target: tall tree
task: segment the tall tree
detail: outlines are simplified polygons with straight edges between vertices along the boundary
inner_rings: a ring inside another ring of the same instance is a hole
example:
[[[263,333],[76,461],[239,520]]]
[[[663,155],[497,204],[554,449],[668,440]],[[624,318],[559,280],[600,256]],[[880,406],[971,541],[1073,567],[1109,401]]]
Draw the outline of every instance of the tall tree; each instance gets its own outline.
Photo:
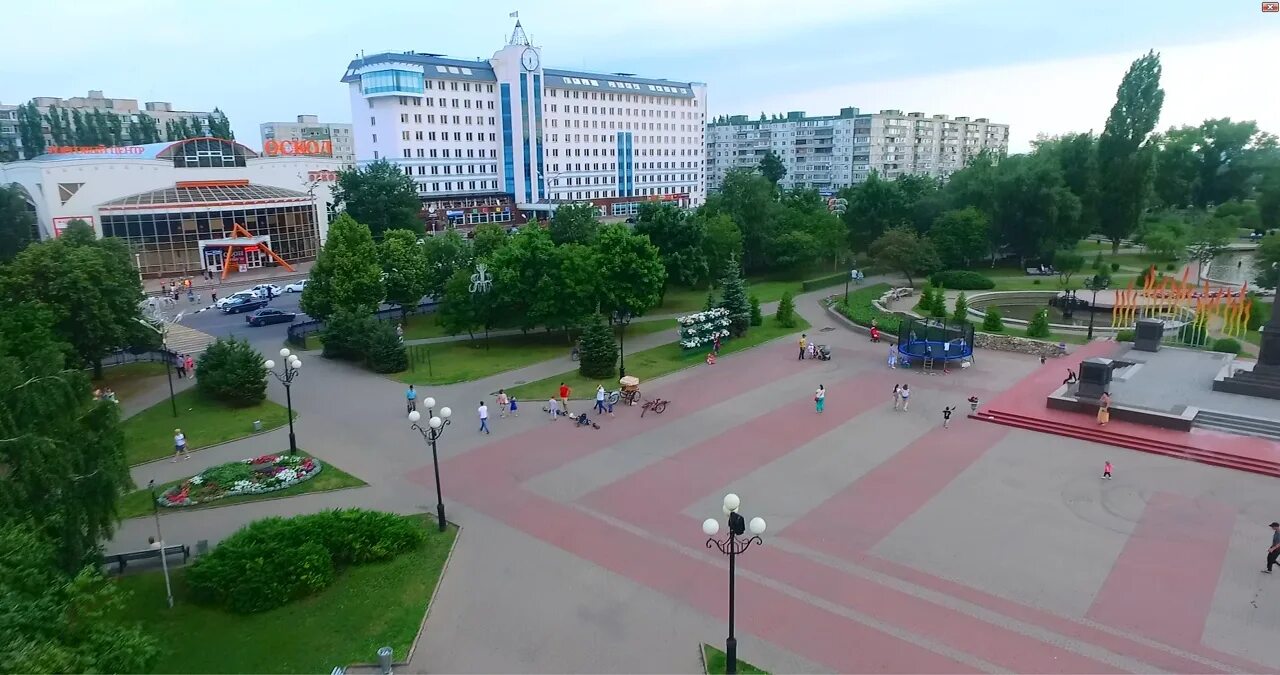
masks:
[[[378,247],[384,279],[386,302],[397,305],[401,308],[402,316],[407,317],[408,312],[415,307],[429,290],[428,266],[423,243],[419,243],[418,236],[407,230],[391,230],[386,233]]]
[[[1156,151],[1154,161],[1153,192],[1157,203],[1164,208],[1181,209],[1191,204],[1199,173],[1198,147],[1204,140],[1199,128],[1183,126],[1170,129],[1155,139]]]
[[[887,231],[875,240],[870,248],[871,255],[879,262],[889,268],[902,273],[907,278],[909,286],[918,277],[925,276],[937,270],[940,265],[932,244],[927,237],[922,238],[911,228],[905,225],[900,225]]]
[[[1113,253],[1118,252],[1121,240],[1133,234],[1144,209],[1150,184],[1153,155],[1148,139],[1159,118],[1165,94],[1160,87],[1161,66],[1158,54],[1152,51],[1133,62],[1117,89],[1117,98],[1098,142],[1099,192],[1099,230],[1111,240]]]
[[[427,293],[434,297],[443,297],[446,284],[456,270],[466,268],[468,275],[472,273],[472,251],[457,230],[450,229],[425,238],[423,244],[427,270]]]
[[[161,136],[158,123],[154,117],[144,113],[138,113],[137,116],[139,126],[141,133],[141,137],[133,142],[137,144],[145,144],[158,143],[164,140]]]
[[[946,211],[938,217],[929,232],[928,237],[933,244],[943,266],[952,269],[968,267],[972,261],[984,258],[990,249],[988,236],[990,225],[988,217],[977,208],[971,206],[963,209]]]
[[[779,155],[770,149],[760,161],[758,167],[760,174],[776,187],[781,180],[786,176],[787,172],[785,165]]]
[[[19,119],[19,132],[22,143],[23,155],[26,160],[44,154],[46,146],[43,129],[43,120],[42,116],[36,107],[34,101],[30,101],[18,109]]]
[[[1058,166],[1064,184],[1080,202],[1080,228],[1083,233],[1094,233],[1098,228],[1097,209],[1099,196],[1096,140],[1091,133],[1078,133],[1066,135],[1046,142],[1038,143],[1035,152],[1048,154]]]
[[[86,146],[93,144],[93,134],[89,124],[86,123],[85,117],[79,108],[71,110],[71,117],[73,124],[73,137],[75,145]]]
[[[636,234],[648,237],[649,241],[659,249],[669,282],[692,287],[706,280],[708,276],[704,222],[700,219],[690,218],[688,212],[672,203],[642,203],[637,214],[635,229]]]
[[[1200,141],[1198,145],[1200,164],[1194,191],[1194,204],[1201,208],[1224,203],[1232,199],[1242,199],[1248,196],[1248,183],[1254,168],[1248,160],[1255,151],[1275,147],[1275,137],[1259,130],[1255,121],[1234,122],[1229,118],[1204,120],[1199,129]]]
[[[106,119],[107,128],[106,133],[109,145],[116,146],[120,146],[124,145],[123,121],[120,115],[113,112],[107,114]]]
[[[601,308],[604,313],[625,312],[635,316],[642,315],[660,303],[666,275],[658,249],[652,245],[646,237],[632,233],[624,226],[615,224],[602,227],[593,246],[598,256]]]
[[[1071,245],[1086,234],[1079,226],[1080,202],[1063,184],[1059,169],[1048,157],[1033,155],[1013,155],[998,165],[995,195],[996,213],[993,224],[999,236],[998,242],[1007,247],[1025,263],[1026,259],[1046,256],[1058,247]]]
[[[93,145],[111,145],[110,132],[106,115],[99,109],[94,109],[91,114],[91,124],[94,140]]]
[[[131,116],[127,125],[127,133],[130,143],[136,145],[140,145],[148,142],[146,133],[144,132],[141,124]]]
[[[0,185],[0,264],[9,261],[34,240],[35,218],[21,194],[16,186],[12,188]]]
[[[548,302],[543,299],[555,291],[550,287],[547,280],[552,278],[554,268],[557,264],[556,247],[547,231],[536,225],[526,225],[519,230],[506,245],[494,253],[490,262],[493,279],[493,288],[489,293],[495,296],[502,313],[521,329],[527,331],[546,323]]]
[[[117,404],[94,400],[84,371],[67,369],[66,358],[72,347],[54,336],[54,312],[33,302],[17,301],[7,293],[0,309],[0,440],[0,525],[0,530],[30,520],[53,545],[57,568],[70,575],[96,559],[99,542],[111,536],[117,519],[117,505],[120,494],[131,486]]]
[[[477,226],[473,232],[472,243],[472,254],[474,258],[487,260],[500,248],[506,244],[509,236],[506,229],[498,223],[485,223]]]
[[[381,279],[382,269],[379,264],[378,251],[367,226],[354,220],[348,213],[342,213],[330,225],[327,241],[318,256],[300,300],[301,310],[315,319],[325,320],[337,311],[346,311],[358,315],[368,315],[374,312],[385,296]]]
[[[215,107],[209,118],[209,136],[216,138],[220,138],[230,140],[234,140],[234,135],[229,120],[223,111],[219,108]]]
[[[766,269],[769,257],[767,249],[772,238],[780,208],[773,185],[761,175],[745,169],[732,169],[726,174],[719,192],[710,196],[704,206],[710,214],[722,213],[729,215],[737,225],[742,237],[742,267],[748,272]]]
[[[70,129],[64,123],[62,115],[63,110],[57,106],[51,106],[45,116],[45,120],[49,129],[49,134],[54,146],[70,145],[74,145],[74,139]]]
[[[116,238],[98,239],[90,226],[79,220],[72,220],[60,238],[26,246],[0,273],[0,293],[13,301],[39,303],[50,309],[57,318],[55,333],[58,339],[71,345],[80,364],[93,367],[95,376],[101,377],[103,357],[118,350],[131,346],[138,331],[142,293],[141,283],[133,263],[133,256],[124,242]]]
[[[720,280],[721,299],[719,306],[727,311],[730,322],[729,329],[732,336],[739,337],[746,333],[750,324],[751,312],[751,305],[747,293],[746,285],[735,259],[730,259],[725,268],[724,276]]]
[[[699,208],[690,219],[690,223],[698,223],[693,227],[700,227],[704,232],[704,252],[708,267],[708,279],[717,279],[722,276],[724,266],[730,258],[740,259],[743,253],[742,234],[737,224],[729,214],[712,212],[704,207]]]
[[[421,235],[424,229],[421,217],[422,204],[417,192],[415,182],[398,167],[384,160],[379,160],[362,167],[353,167],[339,172],[334,192],[335,208],[347,211],[355,220],[367,224],[375,239],[381,239],[383,233],[392,229],[406,229]]]
[[[1280,227],[1280,163],[1268,167],[1262,171],[1257,190],[1257,204],[1262,228],[1269,231]]]
[[[1258,285],[1268,288],[1280,288],[1280,233],[1273,233],[1266,236],[1261,240],[1260,245],[1255,254],[1256,258],[1254,268],[1256,275],[1254,280]],[[1273,304],[1273,311],[1280,311],[1280,305]]]
[[[458,269],[453,272],[445,283],[443,292],[439,298],[443,302],[439,311],[442,326],[451,334],[467,333],[470,338],[474,339],[474,330],[482,325],[476,294],[471,290],[470,271],[465,269]]]
[[[593,248],[582,244],[570,243],[554,248],[555,263],[550,269],[544,283],[535,289],[540,306],[537,311],[548,328],[556,327],[567,330],[585,325],[593,314],[597,314],[600,297],[600,267],[598,255]]]
[[[849,229],[850,243],[854,250],[865,250],[886,231],[909,222],[909,213],[900,193],[892,182],[882,180],[874,170],[863,183],[843,189],[839,194],[848,201],[848,206],[842,217]]]
[[[549,230],[553,242],[557,245],[562,245],[568,243],[591,244],[598,232],[597,209],[592,203],[561,204],[556,210],[549,224]]]

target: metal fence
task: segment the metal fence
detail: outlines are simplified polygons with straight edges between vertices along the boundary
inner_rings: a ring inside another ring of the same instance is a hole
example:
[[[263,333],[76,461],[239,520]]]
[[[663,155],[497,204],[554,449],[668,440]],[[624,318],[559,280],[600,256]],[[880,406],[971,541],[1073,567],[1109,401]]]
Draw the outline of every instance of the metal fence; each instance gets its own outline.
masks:
[[[289,325],[287,332],[287,341],[299,348],[305,348],[308,337],[321,332],[324,328],[324,322],[319,320],[309,320]],[[374,313],[374,318],[380,321],[391,322],[398,322],[402,316],[402,310],[398,307],[384,308]],[[433,300],[427,300],[420,303],[408,312],[406,316],[412,316],[431,313],[437,309],[438,304]]]
[[[140,362],[170,362],[176,353],[163,349],[154,349],[136,353],[128,350],[123,350],[103,358],[102,367],[108,367]]]

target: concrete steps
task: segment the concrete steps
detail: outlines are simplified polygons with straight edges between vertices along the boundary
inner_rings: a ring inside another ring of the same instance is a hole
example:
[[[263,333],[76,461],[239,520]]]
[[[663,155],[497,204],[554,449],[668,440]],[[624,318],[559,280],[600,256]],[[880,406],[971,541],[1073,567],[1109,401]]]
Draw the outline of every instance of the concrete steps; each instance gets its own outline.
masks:
[[[206,347],[215,340],[214,336],[179,324],[172,324],[169,329],[166,344],[171,351],[180,354],[198,354],[204,351]]]
[[[1280,441],[1280,422],[1270,420],[1211,411],[1199,411],[1193,421],[1195,426],[1238,434],[1260,437]]]
[[[1227,468],[1280,478],[1280,463],[1196,448],[1182,444],[1165,442],[1092,427],[1065,425],[1060,422],[996,410],[984,409],[968,416],[973,419],[995,423],[1011,427],[1046,433],[1125,448]]]

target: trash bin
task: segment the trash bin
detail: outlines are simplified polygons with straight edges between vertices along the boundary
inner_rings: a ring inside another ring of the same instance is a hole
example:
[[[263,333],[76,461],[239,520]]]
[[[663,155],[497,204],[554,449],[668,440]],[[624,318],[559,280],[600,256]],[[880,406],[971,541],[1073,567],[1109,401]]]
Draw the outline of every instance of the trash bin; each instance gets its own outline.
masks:
[[[392,672],[392,658],[393,652],[392,648],[388,646],[377,649],[378,664],[383,675],[390,675]]]
[[[253,426],[253,431],[257,432],[262,430],[262,424],[261,420],[254,420],[252,424]]]

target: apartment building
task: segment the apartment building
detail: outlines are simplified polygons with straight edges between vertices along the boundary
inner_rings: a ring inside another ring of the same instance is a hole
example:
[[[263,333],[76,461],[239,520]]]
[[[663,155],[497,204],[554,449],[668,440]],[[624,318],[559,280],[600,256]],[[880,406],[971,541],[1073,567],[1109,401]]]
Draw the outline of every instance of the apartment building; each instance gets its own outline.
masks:
[[[346,166],[354,165],[355,157],[352,136],[352,125],[343,123],[323,123],[314,115],[298,115],[295,122],[269,122],[260,124],[260,133],[262,142],[265,148],[267,141],[330,141],[332,148],[332,156]]]
[[[549,216],[556,203],[590,201],[606,216],[632,215],[641,201],[664,200],[691,206],[705,200],[703,165],[707,85],[703,83],[639,77],[629,73],[597,73],[544,68],[542,48],[530,44],[518,21],[509,43],[488,59],[470,61],[417,52],[376,54],[352,60],[341,81],[349,84],[357,165],[383,159],[399,165],[417,184],[429,218],[457,226]]]
[[[707,125],[707,187],[715,189],[731,168],[754,168],[769,151],[777,153],[788,170],[780,185],[784,188],[811,188],[826,193],[864,181],[871,170],[888,179],[908,174],[928,175],[944,180],[984,149],[1000,155],[1007,154],[1009,125],[990,122],[987,118],[953,117],[887,109],[874,114],[863,114],[856,107],[841,108],[839,115],[811,117],[800,111],[753,121],[742,115],[719,118]]]
[[[162,140],[172,140],[165,136],[166,122],[184,120],[189,124],[198,123],[203,132],[208,132],[210,119],[220,113],[204,111],[191,111],[175,110],[172,103],[161,101],[145,102],[140,107],[138,99],[112,98],[105,97],[102,90],[90,90],[87,96],[63,99],[58,97],[36,97],[32,99],[41,115],[45,115],[54,107],[69,112],[91,113],[98,110],[121,116],[123,135],[121,145],[137,144],[140,140],[128,138],[129,121],[137,121],[140,114],[146,114],[155,120]],[[12,123],[16,147],[21,148],[21,139],[17,129],[17,106],[0,105],[0,149],[4,146],[4,126]],[[46,122],[43,126],[46,146],[55,146],[54,139]]]

